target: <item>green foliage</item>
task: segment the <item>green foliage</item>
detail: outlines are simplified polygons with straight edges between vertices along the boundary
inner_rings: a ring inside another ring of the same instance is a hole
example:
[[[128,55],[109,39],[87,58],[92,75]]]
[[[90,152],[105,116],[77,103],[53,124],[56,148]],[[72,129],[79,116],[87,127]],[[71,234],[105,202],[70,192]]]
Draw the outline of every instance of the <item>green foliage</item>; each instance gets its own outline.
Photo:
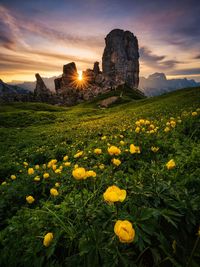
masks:
[[[70,108],[62,108],[36,103],[14,104],[0,108],[0,158],[1,162],[0,171],[0,219],[0,266],[80,266],[91,267],[96,266],[113,267],[117,266],[164,267],[179,267],[200,266],[200,231],[199,227],[200,217],[200,179],[199,174],[200,144],[199,140],[200,130],[200,113],[199,104],[200,90],[196,88],[174,92],[164,96],[136,101],[128,97],[128,102],[104,110],[98,109],[95,101]],[[131,222],[136,233],[132,243],[121,243],[114,231],[114,226],[117,220],[127,220]],[[113,185],[126,190],[127,196],[123,202],[109,204],[104,201],[103,195],[107,188]],[[75,180],[71,174],[76,165],[95,172],[97,177],[89,177],[84,180]],[[110,156],[107,149],[111,144],[119,147],[121,151],[120,155]],[[53,233],[53,240],[47,248],[43,244],[44,236],[48,233]],[[130,143],[140,147],[140,153],[130,154]],[[173,159],[176,167],[168,169],[166,163]],[[58,189],[58,196],[54,196],[49,193],[52,188]],[[26,196],[33,196],[35,201],[31,204],[26,201]],[[118,167],[112,163],[113,158],[119,159],[121,163]],[[102,149],[102,154],[98,155],[93,152],[96,147]],[[48,162],[56,158],[55,169]],[[73,156],[82,150],[84,154],[78,158]],[[34,168],[34,174],[28,174],[28,168]],[[160,149],[156,152],[152,152],[152,146]],[[49,173],[49,178],[43,178],[43,173]],[[10,175],[16,175],[16,180],[11,180]],[[63,159],[67,154],[70,159]],[[71,162],[70,167],[64,162]],[[37,175],[41,180],[34,180]],[[137,126],[141,130],[137,134]],[[169,126],[169,132],[164,131]]]

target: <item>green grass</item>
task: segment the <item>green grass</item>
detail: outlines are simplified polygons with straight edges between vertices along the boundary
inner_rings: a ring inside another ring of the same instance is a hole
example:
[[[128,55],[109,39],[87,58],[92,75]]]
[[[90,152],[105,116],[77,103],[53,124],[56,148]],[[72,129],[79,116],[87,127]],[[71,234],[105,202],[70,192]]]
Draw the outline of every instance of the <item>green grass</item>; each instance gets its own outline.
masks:
[[[199,195],[200,187],[199,167],[200,153],[200,110],[195,117],[191,115],[200,105],[200,88],[181,90],[157,97],[137,100],[127,88],[120,104],[104,109],[98,108],[98,102],[113,93],[99,97],[92,101],[68,108],[39,103],[16,103],[9,105],[0,105],[0,182],[6,181],[6,185],[0,185],[0,227],[0,266],[142,266],[146,267],[159,266],[199,266],[199,243],[195,246],[200,218],[200,199]],[[122,244],[112,230],[117,219],[128,220],[132,223],[136,233],[134,241],[128,244]],[[121,203],[110,205],[103,200],[103,194],[107,188],[114,184],[127,191],[127,199]],[[94,170],[97,174],[96,178],[89,178],[83,181],[77,181],[71,176],[75,164],[88,170]],[[119,146],[122,152],[118,157],[122,163],[119,167],[114,166],[107,151],[109,144]],[[135,122],[140,119],[150,120],[158,130],[154,133],[147,133],[147,126],[141,126],[141,133],[135,133]],[[64,166],[61,174],[55,174],[53,170],[42,168],[42,164],[46,164],[52,159],[58,159],[58,166]],[[48,232],[53,232],[54,238],[50,246],[46,249],[42,243],[44,235]],[[39,163],[40,167],[33,175],[27,175],[27,169],[23,165],[24,161],[28,162],[30,168]],[[60,182],[59,197],[52,197],[49,192],[56,182]],[[142,149],[140,154],[130,154],[129,149],[130,144],[134,144]],[[166,125],[171,119],[177,123],[175,128],[171,127],[168,133],[164,132]],[[175,159],[176,167],[168,171],[165,164],[171,159]],[[32,195],[36,200],[32,205],[26,203],[26,195]],[[70,167],[65,167],[63,161],[65,155],[69,155]],[[92,151],[96,148],[102,148],[103,154],[98,156]],[[81,158],[73,158],[78,150],[85,152]],[[50,178],[45,181],[42,177],[44,172],[50,172]],[[151,146],[159,147],[159,151],[155,154],[151,150]],[[40,176],[41,182],[32,181],[36,175]],[[14,174],[18,177],[13,182],[9,177]],[[99,169],[99,164],[104,164],[105,169]],[[121,95],[120,88],[114,94]],[[106,140],[101,140],[102,136],[107,136]],[[125,144],[120,144],[120,140],[124,140]]]

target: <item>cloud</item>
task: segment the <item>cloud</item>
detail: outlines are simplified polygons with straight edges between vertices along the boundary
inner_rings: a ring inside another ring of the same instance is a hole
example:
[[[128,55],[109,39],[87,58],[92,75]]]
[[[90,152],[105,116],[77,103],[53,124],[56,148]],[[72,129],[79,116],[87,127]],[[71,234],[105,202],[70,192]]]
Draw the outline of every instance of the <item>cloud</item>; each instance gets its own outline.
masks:
[[[199,54],[197,55],[192,59],[200,59],[200,54]]]
[[[151,50],[149,48],[145,47],[141,47],[140,50],[140,54],[141,58],[143,61],[152,63],[153,62],[158,62],[164,59],[167,56],[160,56],[153,54]]]
[[[166,59],[166,55],[162,55],[160,56],[155,54],[147,47],[141,47],[140,50],[141,61],[146,65],[147,65],[153,68],[161,69],[166,70],[164,69],[175,68],[179,63],[183,63],[183,62],[176,60],[173,59],[169,60],[164,60]]]
[[[200,74],[200,68],[189,68],[187,69],[181,69],[173,71],[170,71],[166,74],[173,75],[195,75]]]

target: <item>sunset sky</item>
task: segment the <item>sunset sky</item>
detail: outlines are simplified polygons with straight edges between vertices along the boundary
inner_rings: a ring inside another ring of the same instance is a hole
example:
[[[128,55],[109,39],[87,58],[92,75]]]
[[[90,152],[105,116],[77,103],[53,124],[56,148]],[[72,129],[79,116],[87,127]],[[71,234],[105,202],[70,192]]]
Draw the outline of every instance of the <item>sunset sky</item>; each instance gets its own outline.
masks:
[[[51,77],[62,73],[62,65],[75,60],[78,70],[83,70],[87,68],[92,68],[93,62],[98,60],[101,64],[101,59],[104,47],[104,38],[112,29],[117,28],[132,31],[137,37],[139,42],[140,52],[140,76],[147,76],[155,72],[164,72],[169,78],[180,77],[194,78],[200,82],[200,1],[190,0],[165,1],[135,0],[59,0],[58,1],[52,0],[20,0],[16,1],[6,0],[0,0],[0,78],[6,82],[13,80],[28,81],[35,80],[34,73],[39,72],[42,77]]]

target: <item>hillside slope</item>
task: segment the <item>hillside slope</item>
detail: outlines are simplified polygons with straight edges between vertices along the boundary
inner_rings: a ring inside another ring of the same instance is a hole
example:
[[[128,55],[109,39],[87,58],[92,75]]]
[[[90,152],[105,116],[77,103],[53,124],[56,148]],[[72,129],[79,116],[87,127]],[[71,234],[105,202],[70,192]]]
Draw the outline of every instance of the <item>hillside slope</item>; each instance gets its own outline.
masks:
[[[0,107],[0,190],[1,197],[0,202],[0,249],[0,266],[7,266],[100,266],[110,267],[119,266],[140,266],[147,267],[160,266],[177,267],[196,266],[200,264],[199,244],[200,196],[199,160],[200,156],[200,88],[181,90],[158,97],[133,100],[105,109],[99,109],[96,102],[85,103],[69,108],[64,108],[38,103],[19,103]]]

